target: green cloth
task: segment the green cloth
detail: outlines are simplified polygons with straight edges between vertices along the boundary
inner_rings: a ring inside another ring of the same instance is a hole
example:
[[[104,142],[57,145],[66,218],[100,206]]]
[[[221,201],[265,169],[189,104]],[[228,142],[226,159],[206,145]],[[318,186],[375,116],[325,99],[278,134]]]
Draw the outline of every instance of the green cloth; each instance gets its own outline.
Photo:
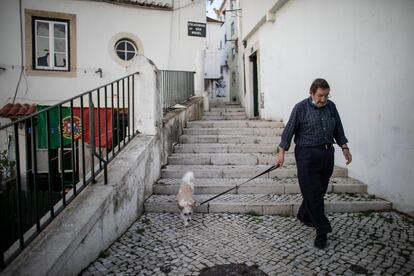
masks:
[[[60,132],[63,126],[59,122],[59,107],[55,107],[49,110],[49,121],[50,135],[49,139],[50,143],[50,148],[53,149],[60,148]],[[46,116],[46,112],[43,112],[38,115],[37,126],[37,144],[39,149],[47,149],[47,139]],[[66,118],[71,116],[70,108],[66,107],[62,107],[62,119]],[[70,145],[71,141],[70,139],[65,139],[64,137],[63,141],[63,145],[66,146]],[[37,111],[45,110],[48,106],[37,105]]]

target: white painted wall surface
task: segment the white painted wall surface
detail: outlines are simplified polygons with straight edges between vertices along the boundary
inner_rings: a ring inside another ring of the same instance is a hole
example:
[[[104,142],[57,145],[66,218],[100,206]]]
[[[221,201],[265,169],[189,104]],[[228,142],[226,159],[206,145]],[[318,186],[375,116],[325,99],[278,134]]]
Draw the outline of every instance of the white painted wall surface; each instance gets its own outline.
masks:
[[[206,8],[205,1],[201,0],[175,0],[174,4],[176,7],[172,19],[170,18],[169,23],[164,27],[171,28],[165,32],[159,34],[167,37],[171,34],[170,38],[171,53],[168,57],[168,69],[173,70],[178,70],[195,71],[195,65],[194,61],[199,51],[206,49],[206,38],[202,37],[188,36],[188,21],[200,23],[206,23]],[[162,41],[158,41],[157,34],[149,30],[153,38],[156,42],[154,46]],[[156,55],[164,55],[159,50]],[[157,65],[160,69],[164,69],[161,64]]]
[[[222,44],[222,48],[224,46],[224,42],[221,38],[221,30],[222,23],[210,22],[208,22],[207,25],[206,35],[207,45],[207,50],[210,50],[214,51],[221,50],[220,44],[220,40]]]
[[[276,14],[276,22],[264,24],[260,30],[261,72],[261,79],[265,102],[262,118],[271,120],[281,116],[286,122],[294,104],[308,96],[309,87],[313,79],[319,77],[326,78],[331,86],[331,95],[339,110],[353,156],[353,163],[348,166],[349,175],[368,184],[369,192],[392,201],[395,207],[407,212],[414,212],[414,172],[413,168],[414,156],[414,95],[412,91],[412,72],[414,72],[414,1],[374,1],[290,0]],[[344,166],[344,158],[338,149],[335,157],[337,165]]]
[[[215,79],[220,78],[220,67],[224,54],[225,56],[225,51],[221,47],[225,46],[221,37],[221,23],[212,22],[208,22],[207,25],[206,37],[207,39],[207,47],[205,61],[205,79]],[[221,46],[219,45],[221,41]]]
[[[6,67],[5,64],[14,64],[19,65],[21,64],[20,39],[20,30],[18,8],[18,1],[12,0],[4,0],[0,2],[0,37],[1,35],[0,44],[0,67]],[[20,72],[20,68],[16,68],[15,70],[0,70],[0,103],[2,107],[7,101],[7,97],[12,99],[18,83]],[[21,90],[24,91],[25,87]]]
[[[127,68],[121,66],[111,58],[108,50],[110,41],[113,36],[122,32],[128,32],[139,38],[143,46],[143,54],[154,62],[159,69],[194,71],[195,67],[194,62],[197,52],[205,48],[205,38],[195,37],[189,37],[187,33],[187,21],[205,22],[205,1],[180,0],[175,2],[176,7],[174,12],[168,11],[148,9],[90,1],[58,0],[22,0],[22,8],[75,14],[77,22],[77,77],[40,77],[28,76],[22,80],[17,96],[16,102],[32,102],[52,105],[60,101],[116,79],[127,74]],[[20,49],[19,1],[11,0],[2,0],[0,4],[0,34],[2,38],[0,42],[0,64],[9,67],[5,72],[0,72],[0,106],[12,101],[20,72],[20,68],[11,69],[11,65],[20,65],[21,56]],[[103,79],[93,72],[98,68],[103,68]]]
[[[251,31],[256,24],[277,1],[278,0],[262,0],[258,1],[244,0],[240,0],[240,8],[242,9],[240,19],[241,17],[241,38],[244,39],[247,34]]]

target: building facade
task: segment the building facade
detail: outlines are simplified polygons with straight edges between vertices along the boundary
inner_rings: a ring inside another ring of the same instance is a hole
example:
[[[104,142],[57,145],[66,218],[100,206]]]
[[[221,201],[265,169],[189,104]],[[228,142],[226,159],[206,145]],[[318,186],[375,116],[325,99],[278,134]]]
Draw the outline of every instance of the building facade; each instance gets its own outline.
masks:
[[[414,103],[414,96],[411,90],[410,72],[414,69],[413,61],[414,33],[414,1],[334,1],[278,0],[256,20],[255,24],[249,23],[250,29],[243,32],[243,40],[246,46],[244,50],[244,72],[246,80],[245,91],[239,89],[239,95],[249,117],[253,117],[256,111],[261,119],[270,120],[281,118],[286,122],[294,105],[301,100],[309,96],[309,86],[315,78],[324,77],[331,85],[331,95],[339,110],[354,159],[348,168],[350,176],[367,183],[370,192],[393,202],[394,207],[409,213],[414,214],[414,193],[412,164],[414,160],[414,126],[412,122]],[[345,166],[344,159],[339,149],[336,154],[336,165]],[[247,13],[250,9],[244,8],[243,19],[249,17]]]
[[[179,1],[165,0],[149,3],[145,1],[122,1],[28,0],[6,0],[0,2],[0,33],[3,38],[0,43],[0,87],[2,91],[0,95],[0,105],[13,102],[37,103],[51,105],[126,75],[136,69],[136,56],[142,55],[150,59],[160,69],[190,71],[195,71],[195,60],[198,52],[206,47],[206,37],[188,35],[190,22],[206,24],[204,1],[183,0]]]

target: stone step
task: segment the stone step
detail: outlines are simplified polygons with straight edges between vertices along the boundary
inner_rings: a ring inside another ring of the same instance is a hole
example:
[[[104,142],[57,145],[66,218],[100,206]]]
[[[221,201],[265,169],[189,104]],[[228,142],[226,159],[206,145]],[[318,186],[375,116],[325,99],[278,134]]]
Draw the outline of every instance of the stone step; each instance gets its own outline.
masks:
[[[267,165],[257,165],[253,166],[247,165],[230,166],[222,165],[167,165],[161,172],[161,178],[181,178],[186,172],[190,171],[194,172],[195,178],[250,178],[255,176],[266,170],[271,166]],[[280,178],[285,177],[296,177],[297,173],[296,167],[292,165],[288,165],[261,176],[261,178],[271,178],[276,177]],[[335,167],[333,173],[332,177],[343,177],[347,176],[347,169],[345,168]]]
[[[244,111],[240,112],[230,112],[222,111],[224,112],[216,111],[208,111],[203,113],[204,116],[242,116],[244,115],[245,117],[246,113]]]
[[[210,111],[213,112],[245,112],[245,109],[242,107],[235,105],[236,106],[232,106],[214,107],[210,108]]]
[[[297,178],[258,178],[250,181],[229,192],[229,194],[291,194],[300,193],[300,190]],[[228,190],[248,180],[248,178],[222,179],[224,178],[196,178],[193,181],[195,187],[194,194],[218,194]],[[327,190],[328,193],[367,193],[367,185],[351,178],[345,177],[332,177]],[[182,179],[160,179],[154,186],[154,194],[173,195],[177,194]]]
[[[257,136],[249,135],[251,136],[231,135],[187,135],[185,134],[179,137],[179,143],[211,143],[234,144],[270,144],[274,145],[280,143],[281,137],[279,136]]]
[[[267,121],[255,120],[228,120],[226,121],[191,121],[187,123],[187,128],[238,128],[236,129],[243,128],[284,128],[284,122]]]
[[[276,154],[240,153],[175,153],[168,157],[168,164],[173,165],[274,165],[276,158]],[[295,164],[294,154],[288,153],[285,156],[285,165],[291,165]]]
[[[174,148],[174,153],[260,153],[275,154],[277,150],[277,143],[272,144],[229,144],[211,143],[189,144],[177,144]],[[290,150],[292,150],[292,146]]]
[[[205,121],[218,120],[246,120],[247,118],[247,116],[245,115],[203,115],[201,119],[201,120]]]
[[[197,128],[183,128],[183,135],[228,135],[251,136],[279,136],[283,133],[283,128],[246,128],[248,127],[240,128]]]
[[[271,194],[225,194],[207,203],[196,208],[194,212],[213,213],[246,213],[260,215],[295,215],[299,208],[302,198],[300,194],[285,194],[281,195]],[[365,194],[328,193],[325,197],[325,210],[327,213],[334,212],[359,212],[373,210],[390,210],[392,206],[390,202]],[[153,195],[146,200],[144,204],[144,212],[166,212],[170,213],[178,211],[175,195]],[[213,195],[194,195],[194,199],[199,203],[211,198]]]
[[[241,103],[237,101],[224,102],[220,101],[215,101],[217,102],[210,102],[210,107],[233,107],[231,106],[241,107]]]

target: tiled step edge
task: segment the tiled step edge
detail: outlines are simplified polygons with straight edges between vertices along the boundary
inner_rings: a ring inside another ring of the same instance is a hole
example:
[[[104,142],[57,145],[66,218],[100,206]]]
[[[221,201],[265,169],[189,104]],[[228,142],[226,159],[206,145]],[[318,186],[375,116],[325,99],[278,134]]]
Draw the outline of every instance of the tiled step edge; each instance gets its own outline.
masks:
[[[287,183],[282,183],[288,181],[279,181],[276,179],[255,179],[236,188],[230,191],[229,194],[295,194],[300,193],[300,188],[297,181],[291,181]],[[212,181],[207,181],[210,179],[203,179],[203,182],[195,182],[195,194],[218,194],[228,190],[248,180],[249,179],[212,179]],[[335,183],[331,182],[328,186],[327,191],[329,193],[367,193],[367,185],[360,182],[353,182],[353,180],[341,181],[341,183]],[[165,195],[175,195],[178,191],[180,184],[180,179],[170,179],[166,180],[160,179],[154,186],[154,194]]]
[[[196,178],[250,178],[259,174],[270,167],[267,165],[261,165],[251,166],[247,165],[233,166],[202,165],[166,165],[168,166],[161,171],[161,178],[180,178],[188,171],[193,171]],[[272,171],[259,177],[264,178],[271,178],[276,177],[280,178],[287,177],[297,177],[297,170],[295,166],[289,165]],[[346,168],[335,167],[332,176],[335,177],[346,177],[348,172]]]
[[[248,213],[258,215],[295,215],[301,203],[301,199],[300,195],[225,195],[198,207],[195,211],[205,213]],[[341,194],[327,194],[325,201],[325,209],[327,213],[332,212],[358,212],[374,210],[376,211],[385,210],[389,210],[393,207],[390,202],[380,199],[372,198],[368,195],[356,195],[348,196]],[[162,195],[160,196],[152,196],[144,203],[144,212],[178,212],[175,196]],[[204,195],[194,196],[197,202],[201,202],[211,197]]]

